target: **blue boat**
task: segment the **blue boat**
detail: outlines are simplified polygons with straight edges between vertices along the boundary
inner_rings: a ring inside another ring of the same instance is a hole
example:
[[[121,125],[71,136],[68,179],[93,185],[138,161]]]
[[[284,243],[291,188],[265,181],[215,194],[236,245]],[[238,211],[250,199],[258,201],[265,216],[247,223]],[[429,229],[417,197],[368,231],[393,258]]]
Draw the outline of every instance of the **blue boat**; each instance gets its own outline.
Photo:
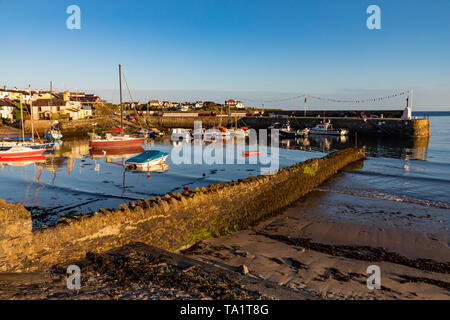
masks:
[[[51,130],[46,131],[44,135],[44,138],[51,141],[60,140],[62,137],[62,135],[60,131],[55,129],[51,129]]]
[[[126,168],[134,170],[149,170],[153,166],[164,164],[164,161],[168,158],[168,153],[162,152],[158,150],[147,150],[142,153],[127,160],[126,160],[125,164]]]

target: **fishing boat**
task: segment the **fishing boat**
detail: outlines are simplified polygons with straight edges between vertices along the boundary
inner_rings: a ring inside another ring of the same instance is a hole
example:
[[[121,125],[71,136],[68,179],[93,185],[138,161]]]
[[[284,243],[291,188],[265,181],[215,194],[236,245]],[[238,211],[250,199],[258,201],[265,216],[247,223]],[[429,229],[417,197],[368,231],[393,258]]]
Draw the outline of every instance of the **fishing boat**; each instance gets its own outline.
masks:
[[[101,137],[94,132],[88,136],[90,137],[89,146],[92,148],[106,149],[109,148],[116,148],[136,146],[141,146],[145,139],[141,137],[133,137],[128,135],[124,135],[123,128],[123,117],[122,88],[122,75],[121,66],[119,63],[119,76],[120,98],[120,127],[108,131],[104,131],[105,137]],[[120,136],[114,136],[110,133],[120,133]]]
[[[29,157],[41,156],[45,151],[45,149],[33,149],[28,147],[18,146],[14,146],[6,150],[0,151],[0,161],[24,161]]]
[[[140,154],[129,159],[125,161],[125,165],[127,169],[134,170],[142,170],[144,171],[149,169],[154,166],[164,163],[168,156],[168,153],[162,152],[158,150],[147,150]]]
[[[278,134],[281,139],[289,139],[294,138],[296,137],[296,133],[295,131],[291,129],[289,121],[287,121],[287,123],[283,125],[282,125],[278,122],[274,123],[273,125],[268,127],[270,134],[274,134],[272,132],[272,130],[278,130],[279,133]]]
[[[188,141],[191,139],[191,135],[189,130],[181,128],[175,128],[170,130],[171,140],[172,141]]]
[[[324,121],[317,125],[313,128],[310,131],[311,134],[324,135],[344,136],[348,134],[350,132],[346,129],[334,129],[329,119],[327,122]]]

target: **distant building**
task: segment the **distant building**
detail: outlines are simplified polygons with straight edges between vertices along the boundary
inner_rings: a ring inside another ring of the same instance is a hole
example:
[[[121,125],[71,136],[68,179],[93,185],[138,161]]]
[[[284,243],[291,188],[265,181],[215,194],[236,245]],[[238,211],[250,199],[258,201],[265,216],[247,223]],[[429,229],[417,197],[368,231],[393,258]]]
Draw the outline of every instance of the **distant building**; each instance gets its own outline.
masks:
[[[54,98],[56,99],[39,99],[33,102],[32,115],[34,120],[39,120],[56,118],[60,118],[61,116],[66,117],[71,120],[76,120],[80,119],[80,111],[82,108],[81,102],[67,101],[60,99]]]
[[[149,107],[154,107],[159,108],[163,106],[163,101],[157,100],[150,100],[148,103]]]
[[[240,109],[241,109],[245,108],[242,102],[242,101],[231,99],[229,99],[225,101],[225,107],[234,107]]]
[[[22,97],[22,101],[27,102],[28,102],[32,99],[32,95],[29,91],[19,90],[16,88],[12,89],[8,89],[5,85],[2,90],[1,88],[0,91],[0,99],[9,99],[13,101],[19,101]]]
[[[15,105],[9,102],[4,100],[0,100],[0,117],[3,119],[13,120],[14,115],[14,111],[16,107]]]
[[[198,109],[203,108],[203,102],[201,101],[197,101],[193,106],[193,108]]]
[[[184,112],[188,111],[189,109],[190,104],[188,103],[181,103],[175,108],[178,110]]]
[[[91,118],[93,116],[92,107],[88,105],[82,105],[79,111],[79,119],[84,119]]]

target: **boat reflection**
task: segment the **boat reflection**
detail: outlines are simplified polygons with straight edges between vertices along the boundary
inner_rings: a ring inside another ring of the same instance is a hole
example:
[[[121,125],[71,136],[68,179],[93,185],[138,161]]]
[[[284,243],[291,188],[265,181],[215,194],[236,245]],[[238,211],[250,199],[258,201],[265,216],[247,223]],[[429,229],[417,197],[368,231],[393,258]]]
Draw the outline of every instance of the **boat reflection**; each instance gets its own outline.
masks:
[[[12,161],[10,157],[7,161],[2,161],[4,160],[0,159],[0,164],[4,166],[8,166],[23,167],[33,164],[41,163],[45,163],[46,159],[44,156],[33,156],[31,157],[19,157],[13,160]]]
[[[130,167],[125,169],[128,171],[131,172],[155,172],[160,173],[168,171],[170,168],[170,166],[164,162],[162,162],[162,163],[148,167],[144,168],[138,168],[140,167],[133,168]]]
[[[430,137],[398,138],[383,137],[353,136],[327,136],[312,135],[303,138],[280,140],[280,146],[284,148],[300,150],[327,152],[331,152],[352,147],[364,147],[368,156],[373,157],[379,157],[394,158],[408,160],[417,160],[426,161],[429,142]]]
[[[127,158],[141,153],[145,151],[141,146],[131,146],[133,147],[128,147],[112,149],[89,149],[90,157],[93,159],[105,158],[107,163],[108,162],[118,159]]]

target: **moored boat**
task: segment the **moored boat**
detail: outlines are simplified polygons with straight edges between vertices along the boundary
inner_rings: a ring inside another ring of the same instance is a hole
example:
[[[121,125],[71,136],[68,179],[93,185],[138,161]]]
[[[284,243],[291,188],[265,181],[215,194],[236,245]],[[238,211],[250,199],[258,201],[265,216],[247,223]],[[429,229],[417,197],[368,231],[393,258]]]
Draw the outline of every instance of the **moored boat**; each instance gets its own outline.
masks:
[[[49,129],[51,130],[47,130],[44,134],[44,138],[51,141],[58,140],[62,139],[62,135],[60,131],[56,129]]]
[[[146,170],[156,165],[162,164],[168,158],[168,153],[162,152],[158,150],[147,150],[138,155],[131,158],[125,161],[125,165],[127,169],[134,170]]]
[[[344,136],[348,134],[350,132],[346,129],[334,129],[330,121],[325,122],[325,121],[317,125],[309,131],[312,134],[327,135]]]
[[[189,130],[181,128],[175,128],[170,130],[171,140],[172,141],[188,141],[191,139],[191,135]]]
[[[141,137],[133,137],[128,135],[124,135],[123,122],[123,114],[122,91],[122,75],[121,66],[119,63],[119,77],[120,99],[120,127],[111,130],[103,131],[105,137],[103,138],[95,133],[95,131],[89,135],[90,140],[89,143],[90,148],[97,148],[101,149],[116,148],[128,147],[137,146],[141,146],[145,139]],[[114,136],[110,133],[120,133],[120,136]],[[93,124],[94,129],[96,124]]]
[[[105,138],[103,138],[97,135],[91,136],[89,143],[90,148],[104,149],[113,148],[131,147],[136,146],[141,146],[145,140],[145,138],[133,137],[128,136],[130,135],[117,136],[113,136],[106,133]]]
[[[268,127],[269,131],[269,134],[275,134],[271,131],[274,130],[278,130],[278,134],[281,139],[291,139],[296,137],[296,133],[295,131],[291,129],[289,121],[287,121],[287,123],[283,125],[282,125],[278,122],[277,122],[272,125]]]
[[[17,145],[12,147],[7,150],[0,151],[0,160],[3,161],[12,161],[16,159],[17,158],[22,158],[36,156],[41,156],[45,151],[45,149],[34,149]]]

